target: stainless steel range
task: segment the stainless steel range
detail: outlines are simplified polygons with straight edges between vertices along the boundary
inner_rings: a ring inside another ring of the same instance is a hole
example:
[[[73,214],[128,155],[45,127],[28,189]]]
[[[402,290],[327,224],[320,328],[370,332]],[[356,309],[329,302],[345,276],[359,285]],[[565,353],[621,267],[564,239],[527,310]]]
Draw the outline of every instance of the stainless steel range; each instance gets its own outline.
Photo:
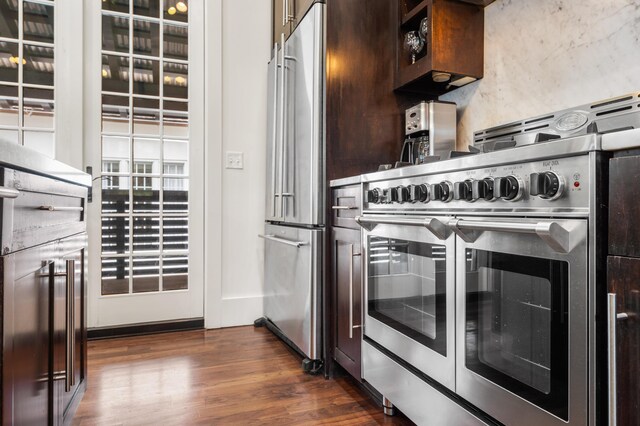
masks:
[[[601,273],[596,253],[602,242],[596,230],[601,220],[598,183],[603,179],[601,133],[640,127],[638,94],[602,102],[475,133],[475,148],[480,154],[431,164],[365,175],[363,215],[356,220],[362,225],[365,262],[365,301],[363,357],[363,377],[384,395],[386,402],[397,406],[418,424],[482,424],[496,420],[507,425],[584,425],[597,423],[598,379],[595,365],[602,360],[596,346],[599,327],[596,318],[599,296],[595,287]]]

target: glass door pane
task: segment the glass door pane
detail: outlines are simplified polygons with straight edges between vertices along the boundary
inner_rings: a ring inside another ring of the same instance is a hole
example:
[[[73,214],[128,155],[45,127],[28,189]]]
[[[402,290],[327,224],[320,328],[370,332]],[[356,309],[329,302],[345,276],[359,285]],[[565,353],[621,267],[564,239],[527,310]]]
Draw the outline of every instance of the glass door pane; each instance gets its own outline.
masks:
[[[376,319],[445,356],[446,350],[446,246],[375,236],[368,236],[368,315]]]
[[[102,249],[103,265],[103,295],[188,290],[189,156],[189,102],[187,85],[188,67],[188,3],[151,0],[145,2],[122,0],[115,0],[102,3],[102,150],[103,175],[102,200],[103,245]],[[127,272],[122,266],[114,279],[114,265],[125,265],[122,256],[127,256]]]
[[[466,293],[466,367],[493,382],[564,419],[568,420],[568,350],[569,346],[568,329],[568,293],[569,283],[568,264],[561,261],[468,249],[466,253],[466,273],[465,277]]]
[[[55,157],[55,104],[54,81],[55,50],[54,41],[54,1],[8,0],[2,2],[1,12],[3,20],[0,29],[0,95],[0,138],[26,146],[50,157]]]

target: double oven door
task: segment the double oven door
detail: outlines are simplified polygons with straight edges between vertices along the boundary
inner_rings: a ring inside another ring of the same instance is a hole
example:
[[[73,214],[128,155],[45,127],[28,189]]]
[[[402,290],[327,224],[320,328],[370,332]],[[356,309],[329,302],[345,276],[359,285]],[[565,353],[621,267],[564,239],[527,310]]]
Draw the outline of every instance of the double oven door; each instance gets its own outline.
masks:
[[[455,386],[455,340],[454,336],[455,298],[454,235],[441,228],[445,219],[417,217],[380,217],[359,217],[360,223],[363,227],[363,245],[366,262],[365,279],[365,336],[441,384],[453,390]]]
[[[456,393],[504,424],[533,425],[588,425],[588,292],[589,286],[587,220],[458,218],[449,222],[449,228],[456,233],[457,340]]]
[[[502,423],[520,425],[586,425],[589,419],[588,332],[589,317],[588,302],[589,289],[587,219],[544,219],[461,217],[413,217],[388,215],[357,218],[364,228],[363,241],[365,260],[365,336]]]

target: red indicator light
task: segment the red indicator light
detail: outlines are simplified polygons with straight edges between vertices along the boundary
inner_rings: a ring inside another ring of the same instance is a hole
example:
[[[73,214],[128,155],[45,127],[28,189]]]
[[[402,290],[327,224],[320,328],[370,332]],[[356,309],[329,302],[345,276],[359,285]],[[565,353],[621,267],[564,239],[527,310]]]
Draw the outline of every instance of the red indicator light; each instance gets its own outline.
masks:
[[[576,181],[574,183],[574,187],[576,188],[580,187],[580,182]]]

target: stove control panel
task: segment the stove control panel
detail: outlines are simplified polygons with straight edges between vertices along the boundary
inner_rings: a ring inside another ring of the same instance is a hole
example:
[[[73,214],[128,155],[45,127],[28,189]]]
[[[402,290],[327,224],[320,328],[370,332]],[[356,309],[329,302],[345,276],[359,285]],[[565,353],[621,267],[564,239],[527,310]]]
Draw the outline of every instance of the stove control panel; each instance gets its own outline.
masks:
[[[454,171],[442,173],[402,177],[391,180],[365,183],[366,197],[365,209],[376,210],[414,210],[427,209],[447,210],[470,209],[477,210],[488,209],[494,211],[502,209],[550,209],[554,211],[562,211],[566,209],[585,208],[589,207],[588,186],[582,184],[588,180],[589,156],[581,156],[544,161],[502,166],[473,170]]]

